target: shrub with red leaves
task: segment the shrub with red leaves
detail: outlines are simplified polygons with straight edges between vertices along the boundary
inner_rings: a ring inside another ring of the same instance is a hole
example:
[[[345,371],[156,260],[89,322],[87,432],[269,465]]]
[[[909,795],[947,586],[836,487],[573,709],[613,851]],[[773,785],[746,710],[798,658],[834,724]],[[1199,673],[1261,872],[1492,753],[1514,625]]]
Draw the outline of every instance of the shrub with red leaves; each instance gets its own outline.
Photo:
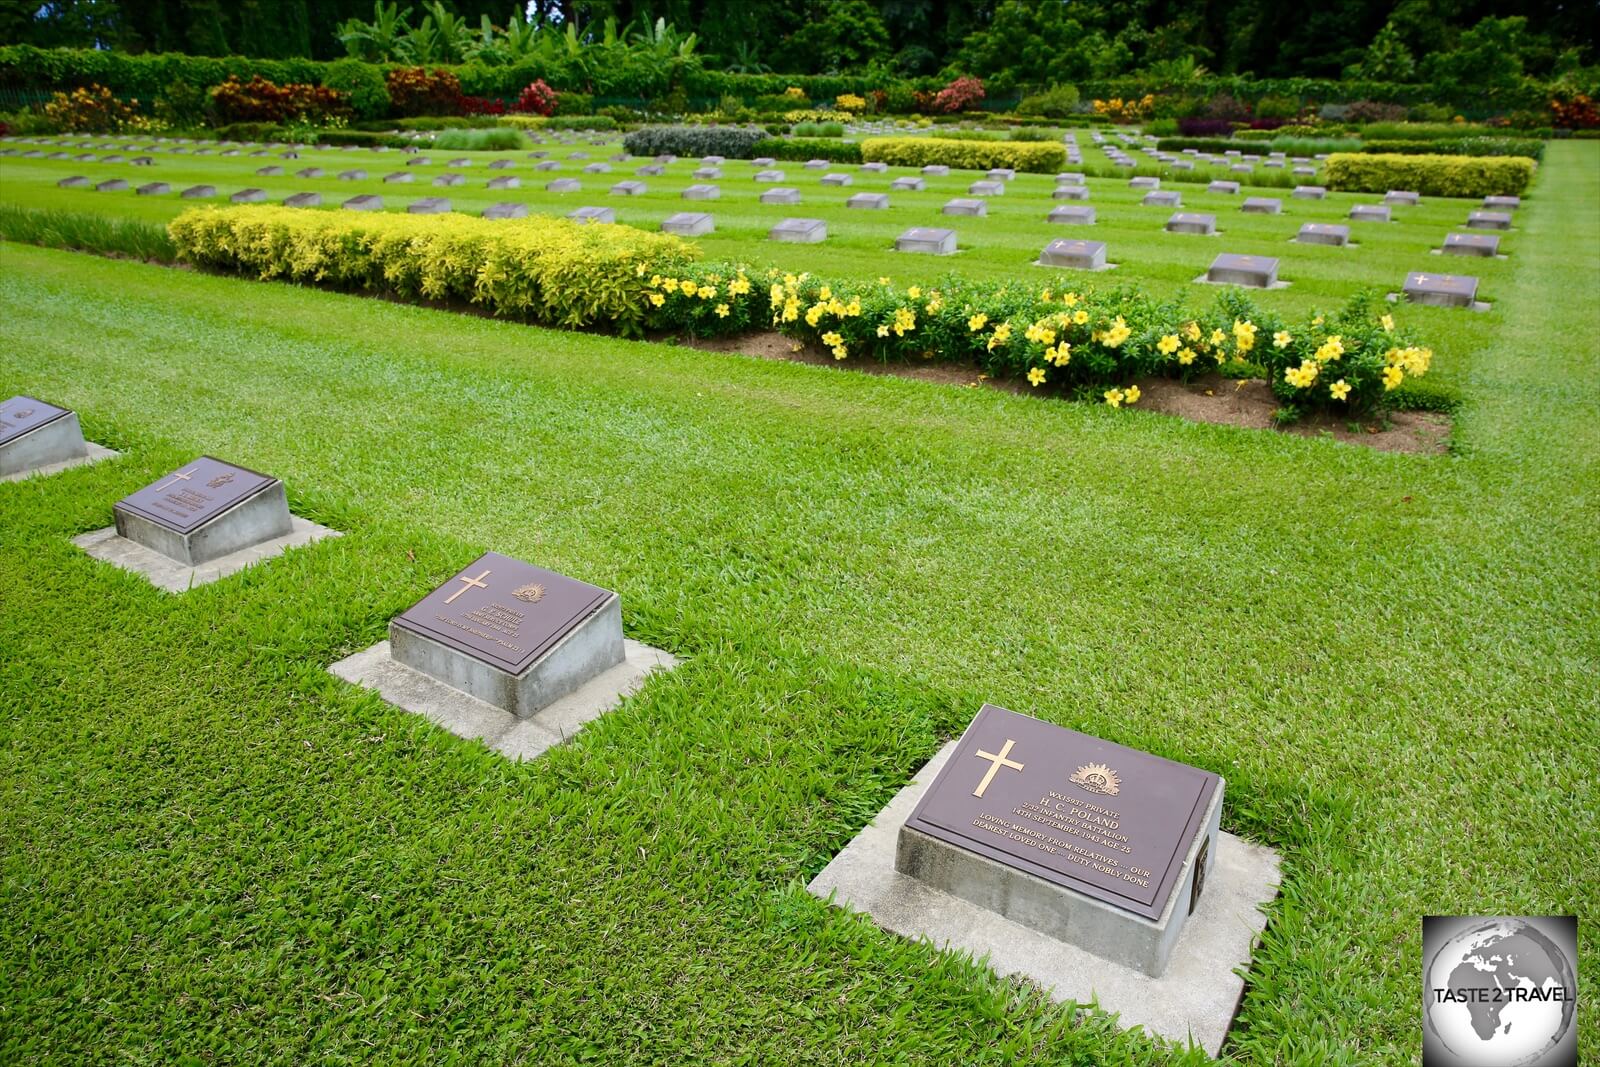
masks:
[[[514,107],[514,111],[549,117],[555,114],[558,103],[558,94],[542,79],[538,79],[522,90]]]
[[[459,115],[465,113],[466,105],[458,77],[453,72],[437,67],[431,73],[420,67],[390,69],[386,75],[392,111],[402,117]]]
[[[494,116],[507,114],[507,106],[503,100],[493,98],[474,96],[462,96],[461,101],[462,114]]]
[[[241,82],[235,74],[209,91],[221,124],[225,125],[239,122],[279,122],[302,118],[317,120],[350,114],[346,93],[326,87],[292,83],[280,86],[258,75],[247,82]]]

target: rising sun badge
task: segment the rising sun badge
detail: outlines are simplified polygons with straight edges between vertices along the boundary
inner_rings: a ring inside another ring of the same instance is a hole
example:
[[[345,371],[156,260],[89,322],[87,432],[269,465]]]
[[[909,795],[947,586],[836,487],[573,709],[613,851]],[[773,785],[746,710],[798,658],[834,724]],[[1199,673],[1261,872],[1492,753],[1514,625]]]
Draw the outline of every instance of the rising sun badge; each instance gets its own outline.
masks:
[[[1120,779],[1116,772],[1104,764],[1092,763],[1081,767],[1071,776],[1070,781],[1088,791],[1104,795],[1114,796],[1118,794],[1120,787]]]
[[[530,583],[513,590],[512,596],[527,603],[536,603],[544,597],[546,591],[544,586],[538,583]]]

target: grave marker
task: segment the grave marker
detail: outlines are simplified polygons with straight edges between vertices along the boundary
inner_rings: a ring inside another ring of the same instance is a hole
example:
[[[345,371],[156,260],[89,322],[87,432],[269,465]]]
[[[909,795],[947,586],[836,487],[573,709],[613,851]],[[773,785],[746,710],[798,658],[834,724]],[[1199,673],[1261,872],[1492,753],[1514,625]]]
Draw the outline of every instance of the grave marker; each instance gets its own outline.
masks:
[[[956,234],[954,230],[942,228],[912,228],[903,232],[896,240],[895,251],[902,252],[942,255],[953,254],[956,250]]]
[[[984,199],[970,198],[956,198],[948,201],[943,205],[942,213],[947,215],[983,217],[987,215],[987,203]]]
[[[864,192],[850,196],[846,202],[846,208],[857,209],[882,210],[889,208],[889,198],[887,194],[879,193],[868,193]]]
[[[1040,254],[1039,265],[1094,271],[1106,269],[1107,243],[1100,241],[1076,240],[1057,240],[1049,243]]]
[[[1305,223],[1301,226],[1295,239],[1297,243],[1342,246],[1349,245],[1350,228],[1345,224]]]
[[[1168,232],[1184,234],[1212,235],[1216,233],[1215,215],[1200,213],[1180,213],[1172,214],[1165,224],[1165,228]]]
[[[191,568],[290,532],[291,524],[283,483],[276,478],[205,455],[122,499],[114,507],[116,534]]]
[[[1425,305],[1445,307],[1474,307],[1478,284],[1477,277],[1413,272],[1407,275],[1402,290],[1403,297],[1410,302]]]
[[[695,212],[677,212],[667,217],[660,225],[663,232],[686,237],[692,237],[714,232],[714,220],[710,214]]]
[[[785,218],[769,230],[769,239],[782,242],[799,243],[818,243],[826,240],[827,230],[824,220],[804,218]]]
[[[1095,224],[1096,218],[1095,208],[1091,206],[1063,205],[1054,208],[1047,214],[1047,222],[1052,224],[1091,225]]]
[[[1271,288],[1279,285],[1277,276],[1278,262],[1277,258],[1223,253],[1215,258],[1206,275],[1206,282],[1261,288]]]
[[[407,213],[412,214],[435,214],[448,213],[451,209],[451,203],[448,199],[437,197],[427,197],[412,201],[407,207]]]
[[[1280,214],[1282,209],[1281,200],[1277,198],[1257,197],[1248,197],[1241,205],[1241,212],[1275,215]]]
[[[283,202],[285,207],[298,208],[310,208],[320,206],[322,201],[321,194],[314,192],[300,192],[287,197]]]
[[[1499,236],[1492,234],[1475,234],[1451,233],[1446,237],[1442,250],[1443,254],[1450,255],[1482,257],[1493,257],[1499,254]]]
[[[1469,213],[1466,223],[1467,228],[1482,229],[1505,230],[1511,229],[1512,215],[1508,212],[1480,211],[1474,211]]]
[[[18,395],[0,403],[0,477],[15,476],[41,468],[81,460],[89,455],[89,446],[83,437],[78,418],[72,410],[47,403],[25,395]]]
[[[346,200],[341,205],[343,209],[357,211],[378,211],[383,209],[383,201],[381,196],[366,194],[356,196]]]
[[[575,209],[566,214],[566,218],[581,224],[590,223],[611,223],[615,222],[614,210],[606,207],[584,206]]]

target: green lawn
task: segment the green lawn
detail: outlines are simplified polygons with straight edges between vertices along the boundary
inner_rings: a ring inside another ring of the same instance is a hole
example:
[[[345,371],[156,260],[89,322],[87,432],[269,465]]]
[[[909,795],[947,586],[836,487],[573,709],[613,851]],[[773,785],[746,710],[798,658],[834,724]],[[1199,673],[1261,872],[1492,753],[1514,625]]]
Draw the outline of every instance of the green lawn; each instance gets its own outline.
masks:
[[[31,1063],[634,1062],[1170,1063],[1186,1057],[821,904],[802,887],[986,700],[1216,771],[1229,779],[1224,827],[1282,851],[1285,879],[1227,1052],[1248,1063],[1409,1063],[1420,1054],[1420,917],[1431,913],[1580,914],[1585,989],[1600,980],[1600,803],[1595,782],[1600,682],[1600,399],[1594,351],[1600,328],[1600,144],[1555,143],[1500,262],[1484,265],[1489,315],[1421,309],[1466,397],[1451,457],[1407,456],[1124,411],[545,330],[310,290],[4,244],[0,256],[0,395],[24,391],[78,408],[89,435],[125,457],[0,490],[0,1060]],[[688,660],[544,759],[515,766],[328,676],[326,665],[383,637],[387,620],[488,547],[620,590],[628,634]],[[113,501],[203,451],[282,476],[295,511],[347,534],[178,597],[84,556],[67,539],[111,522]],[[1392,284],[1467,207],[1432,203],[1357,249]],[[879,273],[889,254],[840,239],[806,253],[833,272]],[[7,158],[0,199],[59,206],[64,192]],[[1178,283],[1181,239],[1153,237],[1137,278]],[[1360,284],[1357,267],[1320,267],[1319,282],[1268,296],[1291,303]],[[1038,196],[1011,221],[1018,250],[1044,242]],[[1008,271],[1000,252],[975,251],[937,266]],[[1600,1057],[1593,997],[1580,1009],[1586,1058]],[[83,201],[168,211],[173,204],[78,192]],[[1255,237],[1290,256],[1283,216]],[[655,217],[675,207],[584,196]]]

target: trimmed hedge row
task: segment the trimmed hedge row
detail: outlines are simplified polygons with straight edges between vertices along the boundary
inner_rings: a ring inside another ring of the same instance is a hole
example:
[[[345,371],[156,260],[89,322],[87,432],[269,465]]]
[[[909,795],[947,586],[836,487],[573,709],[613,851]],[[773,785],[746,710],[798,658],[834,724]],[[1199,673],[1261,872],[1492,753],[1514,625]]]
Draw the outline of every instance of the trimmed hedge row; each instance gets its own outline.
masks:
[[[1493,195],[1521,195],[1531,181],[1536,165],[1534,160],[1521,157],[1469,157],[1442,155],[1421,155],[1336,153],[1328,157],[1324,167],[1324,183],[1331,189],[1344,191],[1381,192],[1396,189],[1413,190],[1424,195],[1471,198]]]
[[[1255,153],[1282,149],[1292,155],[1334,151],[1386,154],[1420,154],[1478,156],[1520,156],[1540,160],[1545,148],[1543,140],[1522,137],[1464,136],[1447,139],[1365,139],[1330,136],[1326,138],[1304,137],[1286,138],[1281,141],[1236,138],[1162,137],[1156,145],[1160,151],[1184,151],[1188,149],[1217,153],[1235,149]]]
[[[200,266],[298,282],[383,293],[409,300],[442,300],[474,304],[499,315],[566,327],[607,325],[629,334],[639,334],[649,309],[646,272],[686,267],[698,250],[676,238],[623,226],[588,226],[563,219],[533,216],[511,225],[462,215],[414,216],[392,213],[313,212],[273,206],[190,209],[177,216],[167,227],[180,258]]]
[[[1403,383],[1427,372],[1433,354],[1400,326],[1375,293],[1360,294],[1337,313],[1287,321],[1236,290],[1221,293],[1211,309],[1195,314],[1175,299],[1160,300],[1134,289],[1036,288],[1005,280],[976,282],[954,275],[929,286],[832,280],[773,269],[753,276],[744,265],[697,261],[693,245],[623,226],[584,226],[554,218],[531,218],[513,226],[460,216],[361,215],[263,207],[194,208],[168,225],[179,257],[203,267],[341,288],[364,289],[409,299],[472,303],[500,314],[564,326],[610,326],[632,335],[647,329],[713,337],[770,328],[829,349],[836,358],[973,361],[993,374],[1118,406],[1138,402],[1137,378],[1152,375],[1186,378],[1218,367],[1259,368],[1287,407],[1360,414],[1392,406]]]
[[[647,157],[665,154],[693,157],[720,155],[726,158],[751,158],[755,156],[754,146],[767,137],[766,131],[758,128],[715,126],[657,126],[644,128],[625,135],[623,142],[625,150],[632,155]]]
[[[834,138],[766,138],[753,145],[751,157],[769,156],[775,159],[791,161],[803,161],[815,158],[824,158],[836,163],[862,163],[861,144]]]
[[[1052,173],[1065,167],[1066,155],[1064,146],[1058,143],[953,140],[928,137],[909,138],[870,138],[860,142],[863,161],[905,166],[922,166],[940,164],[962,169],[1008,168],[1023,172]]]
[[[1364,142],[1360,150],[1364,153],[1383,154],[1471,156],[1482,157],[1509,156],[1542,160],[1545,146],[1543,140],[1528,138],[1475,136],[1456,139],[1410,140],[1373,140]]]

